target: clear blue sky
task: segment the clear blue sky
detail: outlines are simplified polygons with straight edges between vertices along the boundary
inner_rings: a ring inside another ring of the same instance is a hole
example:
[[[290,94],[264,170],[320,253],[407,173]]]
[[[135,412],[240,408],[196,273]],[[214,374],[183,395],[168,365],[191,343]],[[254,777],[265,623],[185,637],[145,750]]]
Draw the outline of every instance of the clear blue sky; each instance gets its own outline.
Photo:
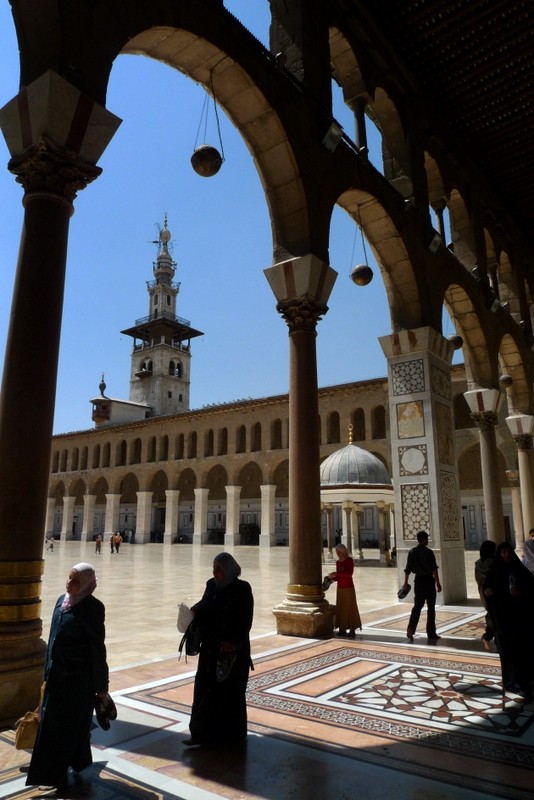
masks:
[[[92,428],[90,398],[97,396],[102,371],[111,397],[128,398],[132,340],[119,332],[149,312],[146,281],[151,279],[158,225],[167,212],[180,288],[177,311],[205,335],[193,341],[191,404],[193,408],[250,397],[255,398],[288,392],[288,329],[275,309],[275,301],[262,270],[272,264],[272,244],[269,219],[261,185],[248,150],[224,112],[220,111],[225,163],[217,176],[208,180],[195,174],[190,165],[204,100],[204,89],[171,68],[144,57],[120,56],[113,68],[106,107],[124,121],[100,161],[104,173],[77,196],[70,228],[67,275],[54,433]],[[330,263],[340,273],[329,302],[330,311],[319,324],[317,341],[319,385],[324,386],[386,375],[386,365],[377,337],[390,333],[390,321],[383,283],[367,246],[367,254],[376,276],[367,288],[354,287],[349,277],[353,265],[364,261],[362,239],[345,213],[337,210],[332,221]],[[0,353],[4,350],[22,219],[22,190],[5,167],[0,170],[0,271]],[[18,50],[8,2],[0,2],[0,106],[18,94]],[[263,43],[268,44],[269,7],[267,0],[226,0],[225,4]],[[354,123],[338,97],[335,114],[352,137]],[[207,138],[218,145],[212,103]],[[371,159],[380,162],[379,139],[371,139]],[[0,136],[0,162],[6,166],[10,154]],[[39,342],[36,336],[34,358],[39,360]]]

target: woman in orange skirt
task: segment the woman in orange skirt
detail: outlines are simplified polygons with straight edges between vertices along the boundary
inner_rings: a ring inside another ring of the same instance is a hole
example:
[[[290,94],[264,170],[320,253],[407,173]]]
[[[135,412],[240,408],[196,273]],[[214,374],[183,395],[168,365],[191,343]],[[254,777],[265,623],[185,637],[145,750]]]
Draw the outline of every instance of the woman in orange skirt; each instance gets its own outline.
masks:
[[[337,636],[343,636],[348,635],[352,637],[355,636],[355,630],[363,628],[357,604],[354,584],[353,580],[354,562],[345,545],[339,544],[335,548],[338,559],[336,563],[336,571],[330,574],[330,578],[337,583],[336,610],[336,626],[338,630]]]

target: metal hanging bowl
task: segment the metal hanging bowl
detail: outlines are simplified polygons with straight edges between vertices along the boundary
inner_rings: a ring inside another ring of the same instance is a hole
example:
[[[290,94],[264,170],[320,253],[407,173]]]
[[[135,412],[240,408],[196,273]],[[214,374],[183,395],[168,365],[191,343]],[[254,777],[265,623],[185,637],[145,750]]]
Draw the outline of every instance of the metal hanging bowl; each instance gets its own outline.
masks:
[[[211,145],[204,144],[195,149],[191,158],[191,163],[193,168],[196,173],[203,177],[211,177],[217,174],[220,169],[223,162],[223,158],[217,149]]]

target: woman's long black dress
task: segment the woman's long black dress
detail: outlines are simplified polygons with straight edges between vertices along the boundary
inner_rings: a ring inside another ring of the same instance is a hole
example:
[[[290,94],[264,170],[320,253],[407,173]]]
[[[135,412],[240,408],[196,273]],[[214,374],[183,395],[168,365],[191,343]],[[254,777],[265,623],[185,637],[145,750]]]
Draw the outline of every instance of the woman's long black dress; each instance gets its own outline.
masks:
[[[250,585],[246,582],[237,579],[219,590],[213,577],[207,583],[203,597],[195,607],[195,622],[201,627],[202,640],[197,671],[195,679],[194,694],[190,725],[191,736],[196,742],[215,745],[244,741],[247,733],[246,689],[251,662],[249,634],[253,617],[253,597]],[[235,645],[236,658],[228,676],[222,681],[217,681],[217,662],[222,641]]]
[[[96,692],[106,692],[108,688],[108,670],[105,645],[105,612],[103,604],[91,595],[69,609],[61,612],[64,595],[58,599],[53,613],[45,663],[45,674],[46,685],[39,729],[30,764],[27,780],[27,785],[39,785],[56,786],[64,781],[69,766],[78,772],[91,764],[90,733],[95,696]]]
[[[504,562],[499,554],[499,545],[496,556],[483,583],[484,588],[491,588],[493,593],[487,600],[487,607],[493,623],[496,643],[500,659],[503,685],[504,689],[520,692],[530,700],[534,686],[534,577],[514,553],[510,562]],[[510,590],[511,582],[517,589],[518,594],[512,594]]]

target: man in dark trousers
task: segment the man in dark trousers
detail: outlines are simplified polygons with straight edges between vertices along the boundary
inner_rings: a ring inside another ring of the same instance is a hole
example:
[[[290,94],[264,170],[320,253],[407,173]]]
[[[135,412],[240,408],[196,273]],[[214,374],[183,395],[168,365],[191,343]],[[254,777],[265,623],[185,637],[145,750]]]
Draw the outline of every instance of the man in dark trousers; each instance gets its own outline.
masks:
[[[408,640],[413,641],[421,613],[426,601],[427,604],[427,616],[426,629],[428,640],[434,642],[441,638],[436,631],[435,613],[436,591],[440,593],[442,588],[439,580],[438,569],[434,553],[428,546],[428,533],[420,530],[417,534],[418,545],[409,551],[405,571],[404,589],[408,588],[408,580],[410,573],[414,573],[415,577],[414,584],[414,604],[411,612],[407,630]]]

